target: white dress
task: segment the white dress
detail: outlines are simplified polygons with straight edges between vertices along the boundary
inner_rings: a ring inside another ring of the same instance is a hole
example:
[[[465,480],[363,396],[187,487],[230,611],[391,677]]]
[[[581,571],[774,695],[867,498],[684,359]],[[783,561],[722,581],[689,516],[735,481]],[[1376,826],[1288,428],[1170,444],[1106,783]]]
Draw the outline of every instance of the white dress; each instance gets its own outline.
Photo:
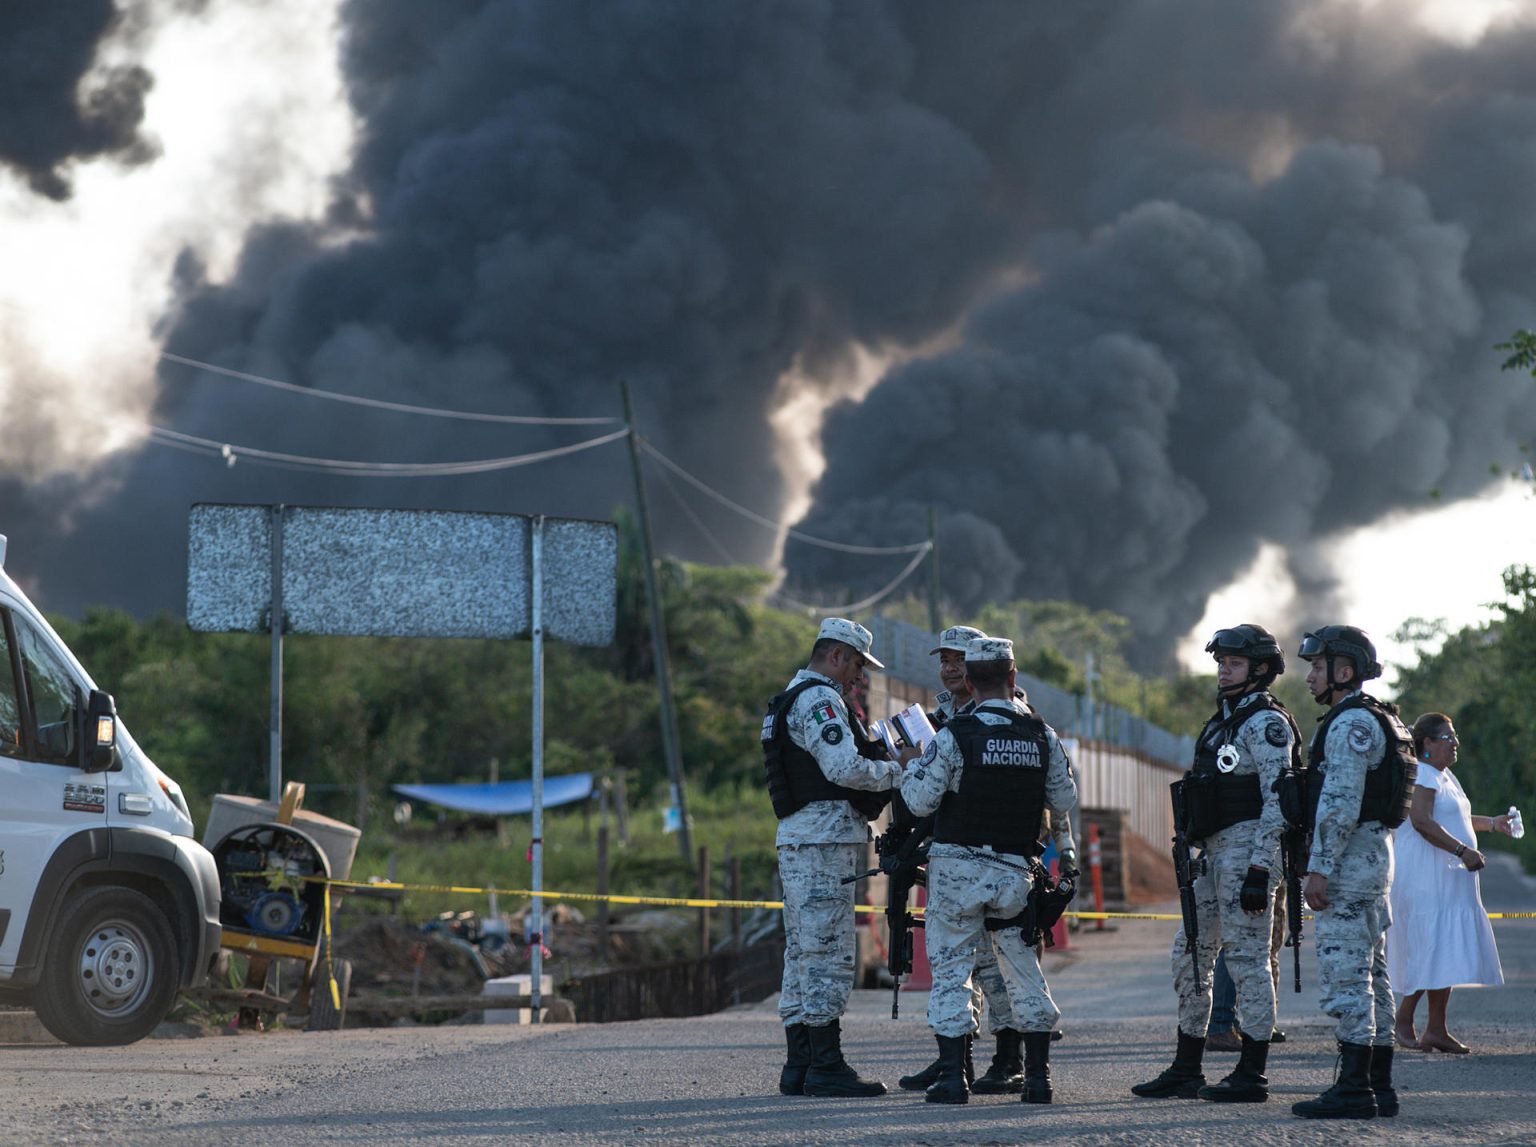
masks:
[[[1389,895],[1392,922],[1387,934],[1387,960],[1390,983],[1398,994],[1462,986],[1501,985],[1504,981],[1491,926],[1481,901],[1478,873],[1468,872],[1457,857],[1427,841],[1407,821],[1394,831],[1395,871]],[[1472,826],[1470,803],[1453,773],[1421,762],[1418,767],[1416,785],[1436,790],[1433,811],[1434,820],[1456,838],[1475,848],[1477,839]]]

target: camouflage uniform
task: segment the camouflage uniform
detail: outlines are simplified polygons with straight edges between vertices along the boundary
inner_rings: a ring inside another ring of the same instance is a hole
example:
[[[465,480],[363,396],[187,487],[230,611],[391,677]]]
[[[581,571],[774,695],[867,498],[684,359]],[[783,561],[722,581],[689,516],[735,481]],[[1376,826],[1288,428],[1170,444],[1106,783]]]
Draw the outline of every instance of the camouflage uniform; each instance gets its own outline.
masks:
[[[1238,754],[1231,776],[1257,775],[1263,803],[1259,819],[1240,821],[1216,832],[1204,841],[1204,872],[1194,880],[1199,934],[1196,946],[1200,988],[1187,949],[1185,931],[1181,923],[1173,944],[1172,969],[1179,1000],[1179,1030],[1195,1037],[1207,1032],[1212,1006],[1212,975],[1218,951],[1225,946],[1227,965],[1237,989],[1239,1027],[1254,1038],[1267,1041],[1274,1027],[1276,999],[1271,970],[1271,939],[1274,920],[1274,897],[1270,895],[1265,913],[1251,916],[1240,905],[1239,893],[1250,866],[1268,871],[1276,887],[1280,886],[1279,838],[1285,826],[1273,785],[1292,760],[1293,733],[1289,722],[1278,711],[1260,708],[1236,729],[1230,742]],[[1221,736],[1225,721],[1262,700],[1262,690],[1239,697],[1235,706],[1223,699],[1221,713],[1201,737]]]
[[[1337,1019],[1337,1037],[1340,1043],[1391,1047],[1394,1003],[1386,968],[1385,933],[1390,924],[1388,897],[1393,868],[1391,833],[1379,820],[1358,824],[1367,772],[1383,764],[1387,747],[1381,723],[1365,708],[1353,708],[1339,715],[1329,729],[1323,751],[1323,782],[1315,819],[1308,872],[1327,878],[1328,907],[1314,914],[1322,1009]]]
[[[990,944],[982,944],[977,947],[976,961],[971,986],[971,1010],[978,1019],[976,1027],[979,1031],[979,1019],[985,1002],[988,1031],[994,1035],[1003,1030],[1021,1030],[1016,1026],[1012,1008],[994,949]],[[938,728],[955,716],[968,713],[976,706],[969,698],[959,704],[951,691],[945,690],[935,695],[935,708],[930,715],[931,722]]]
[[[825,1026],[843,1014],[853,984],[855,947],[853,884],[841,884],[842,879],[859,872],[871,835],[867,821],[845,800],[814,801],[779,822],[776,841],[784,900],[785,957],[779,1012],[784,1025]],[[871,760],[858,755],[846,705],[835,682],[806,668],[798,672],[789,687],[811,678],[825,685],[808,689],[797,697],[785,717],[790,743],[811,753],[826,779],[839,786],[878,792],[895,787],[901,771],[895,762]]]
[[[928,865],[928,904],[924,930],[933,979],[927,1021],[938,1036],[957,1037],[976,1033],[978,1024],[967,983],[977,962],[978,948],[993,947],[1012,1010],[1007,1026],[1022,1032],[1049,1032],[1061,1014],[1050,995],[1034,950],[1026,945],[1018,928],[987,933],[984,919],[1013,917],[1024,910],[1031,882],[1021,858],[981,848],[937,842],[931,846]],[[935,813],[947,793],[958,793],[964,761],[950,729],[941,729],[920,762],[908,770],[902,782],[902,797],[916,815]],[[1055,733],[1047,727],[1046,808],[1063,815],[1076,805],[1077,793],[1069,761]],[[1027,713],[1023,705],[996,699],[982,703],[971,712],[985,724],[1007,724],[1006,712]],[[1067,817],[1055,818],[1058,849],[1073,848]]]

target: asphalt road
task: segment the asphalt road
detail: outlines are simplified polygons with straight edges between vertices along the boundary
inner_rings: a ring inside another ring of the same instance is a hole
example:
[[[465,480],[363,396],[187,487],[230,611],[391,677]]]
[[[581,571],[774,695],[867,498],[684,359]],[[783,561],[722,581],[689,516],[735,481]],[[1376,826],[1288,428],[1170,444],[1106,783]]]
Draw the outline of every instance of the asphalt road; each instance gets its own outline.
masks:
[[[1346,1124],[1302,1122],[1289,1114],[1289,1103],[1315,1094],[1331,1081],[1334,1061],[1331,1021],[1316,1010],[1316,976],[1308,949],[1299,997],[1282,979],[1281,1023],[1291,1038],[1270,1056],[1271,1101],[1263,1106],[1134,1099],[1127,1087],[1160,1071],[1170,1056],[1174,1025],[1168,958],[1173,924],[1125,921],[1115,932],[1079,932],[1069,953],[1049,953],[1047,968],[1068,1035],[1052,1052],[1057,1102],[1049,1107],[1023,1105],[1011,1096],[974,1097],[964,1108],[929,1105],[920,1094],[896,1093],[872,1100],[788,1099],[775,1094],[783,1041],[772,1002],[708,1017],[608,1025],[565,1025],[529,1028],[467,1026],[154,1040],[119,1049],[0,1045],[0,1144],[67,1143],[153,1144],[472,1143],[985,1144],[1048,1140],[1093,1144],[1265,1144],[1357,1141],[1482,1144],[1536,1141],[1536,920],[1495,925],[1508,984],[1504,988],[1457,991],[1451,1002],[1451,1027],[1475,1052],[1465,1057],[1398,1051],[1399,1118]],[[903,993],[901,1019],[889,1019],[889,992],[858,992],[845,1025],[845,1049],[855,1066],[888,1082],[926,1063],[934,1047],[923,1019],[924,993]],[[1536,880],[1521,876],[1507,857],[1496,856],[1483,887],[1489,910],[1531,911],[1536,905]],[[1228,1056],[1215,1055],[1207,1063],[1223,1075]]]

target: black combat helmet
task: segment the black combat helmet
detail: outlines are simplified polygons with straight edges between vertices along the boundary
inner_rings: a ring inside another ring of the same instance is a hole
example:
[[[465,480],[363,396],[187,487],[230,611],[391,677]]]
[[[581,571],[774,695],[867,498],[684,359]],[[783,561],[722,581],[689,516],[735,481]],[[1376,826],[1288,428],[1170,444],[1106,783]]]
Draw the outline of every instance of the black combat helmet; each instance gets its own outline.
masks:
[[[1255,681],[1265,688],[1285,670],[1284,656],[1275,638],[1265,627],[1252,623],[1244,623],[1234,627],[1218,630],[1206,644],[1205,651],[1216,657],[1225,654],[1247,658],[1250,663],[1249,677],[1246,681],[1228,692],[1243,692]],[[1261,662],[1268,662],[1268,670],[1263,673],[1256,672]]]
[[[1343,625],[1326,625],[1306,634],[1303,638],[1297,654],[1308,662],[1324,656],[1329,662],[1328,681],[1333,684],[1332,662],[1342,658],[1348,659],[1355,669],[1355,683],[1380,677],[1383,671],[1373,642],[1367,633],[1358,627]]]

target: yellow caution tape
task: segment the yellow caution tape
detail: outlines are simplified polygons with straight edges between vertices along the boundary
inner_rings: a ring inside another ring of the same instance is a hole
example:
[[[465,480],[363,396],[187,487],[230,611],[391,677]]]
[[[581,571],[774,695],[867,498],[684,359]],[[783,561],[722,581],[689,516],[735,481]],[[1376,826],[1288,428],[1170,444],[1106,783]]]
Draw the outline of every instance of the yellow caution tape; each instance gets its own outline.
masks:
[[[478,895],[500,895],[583,901],[606,902],[615,904],[697,908],[751,908],[783,909],[783,901],[659,897],[589,893],[549,890],[535,891],[531,889],[418,884],[384,881],[365,882],[359,881],[324,880],[328,887]],[[1124,912],[1068,911],[1062,915],[1082,919],[1128,919],[1174,921],[1182,919],[1179,914]],[[1523,919],[1536,918],[1534,913],[1487,913],[1490,919]],[[855,904],[855,912],[884,912],[886,905]],[[913,914],[921,915],[924,909],[916,907]]]

